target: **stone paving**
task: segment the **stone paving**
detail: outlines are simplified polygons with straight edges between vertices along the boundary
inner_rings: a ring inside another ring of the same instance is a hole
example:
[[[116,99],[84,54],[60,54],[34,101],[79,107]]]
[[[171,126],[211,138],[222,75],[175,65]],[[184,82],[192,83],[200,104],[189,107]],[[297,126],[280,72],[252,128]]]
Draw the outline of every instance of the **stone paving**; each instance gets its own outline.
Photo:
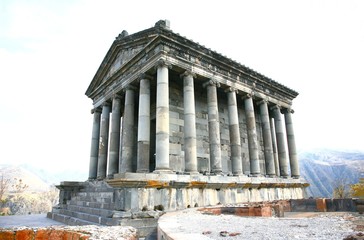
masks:
[[[28,227],[39,227],[58,226],[65,225],[65,224],[55,221],[46,217],[46,214],[34,214],[30,215],[21,215],[5,216],[1,216],[0,219],[0,228],[21,227],[27,226]]]

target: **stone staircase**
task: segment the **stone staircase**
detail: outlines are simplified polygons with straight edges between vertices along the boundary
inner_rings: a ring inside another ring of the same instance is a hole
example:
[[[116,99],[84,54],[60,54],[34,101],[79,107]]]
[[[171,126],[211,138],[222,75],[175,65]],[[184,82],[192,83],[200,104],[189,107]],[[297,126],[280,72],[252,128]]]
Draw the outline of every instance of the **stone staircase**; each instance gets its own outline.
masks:
[[[134,213],[115,210],[114,197],[114,189],[104,182],[100,181],[96,182],[85,182],[81,183],[77,182],[73,182],[73,188],[69,187],[70,188],[61,189],[60,199],[64,198],[62,203],[57,206],[53,207],[52,212],[47,213],[47,217],[57,221],[62,222],[68,225],[95,225],[118,226],[131,226],[138,229],[139,236],[144,237],[157,226],[157,218],[150,217],[138,218]],[[65,183],[63,182],[60,186]]]

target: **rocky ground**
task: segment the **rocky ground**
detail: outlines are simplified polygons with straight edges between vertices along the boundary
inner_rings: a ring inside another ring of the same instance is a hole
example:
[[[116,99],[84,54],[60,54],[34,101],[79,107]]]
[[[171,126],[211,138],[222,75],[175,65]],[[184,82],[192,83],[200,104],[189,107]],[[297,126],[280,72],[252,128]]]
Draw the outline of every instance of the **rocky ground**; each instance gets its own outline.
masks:
[[[271,239],[332,239],[364,239],[363,231],[364,225],[364,220],[363,216],[355,213],[345,213],[341,212],[331,213],[287,213],[285,217],[281,218],[271,217],[241,217],[233,215],[209,215],[196,211],[190,210],[186,210],[170,217],[169,231],[173,233],[181,233],[192,236],[199,239],[219,239],[223,240],[234,239]]]

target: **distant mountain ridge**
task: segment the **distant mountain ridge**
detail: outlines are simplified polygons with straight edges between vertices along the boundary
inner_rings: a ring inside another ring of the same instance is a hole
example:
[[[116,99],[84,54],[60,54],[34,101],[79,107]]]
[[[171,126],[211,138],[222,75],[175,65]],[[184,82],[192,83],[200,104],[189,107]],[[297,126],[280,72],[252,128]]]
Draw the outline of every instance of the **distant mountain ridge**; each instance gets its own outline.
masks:
[[[332,197],[334,185],[340,180],[344,180],[348,184],[352,184],[357,183],[360,177],[364,172],[364,152],[356,151],[344,151],[325,149],[318,149],[314,150],[307,150],[299,152],[299,157],[301,177],[311,184],[307,191],[308,196],[317,197]],[[86,181],[88,176],[87,169],[83,171],[75,170],[66,170],[58,171],[54,170],[50,172],[44,169],[38,168],[29,164],[16,166],[6,165],[0,165],[0,173],[5,173],[9,175],[13,178],[21,178],[24,182],[26,184],[30,186],[29,190],[40,191],[46,190],[52,184],[58,185],[62,181]]]
[[[299,153],[300,167],[301,176],[311,185],[307,190],[308,196],[317,197],[332,197],[333,190],[338,181],[342,181],[348,184],[352,184],[357,183],[360,177],[364,172],[364,152],[358,151],[350,151],[323,149],[317,149],[313,150],[307,150]]]

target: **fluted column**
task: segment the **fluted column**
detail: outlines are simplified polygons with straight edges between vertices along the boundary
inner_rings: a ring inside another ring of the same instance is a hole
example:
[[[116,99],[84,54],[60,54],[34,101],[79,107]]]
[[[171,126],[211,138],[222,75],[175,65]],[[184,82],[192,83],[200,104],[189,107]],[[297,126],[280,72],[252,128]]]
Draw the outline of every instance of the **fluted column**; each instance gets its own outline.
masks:
[[[107,162],[108,148],[109,128],[110,103],[106,102],[103,104],[102,111],[100,133],[99,147],[98,166],[97,175],[97,179],[104,179],[106,176]]]
[[[195,105],[194,88],[194,84],[193,73],[187,71],[182,75],[184,83],[183,92],[184,90],[184,139],[185,161],[185,172],[190,173],[197,173],[197,162],[196,139],[196,134],[195,111]]]
[[[134,98],[134,94],[135,88],[132,86],[127,86],[125,90],[125,100],[123,120],[122,131],[122,154],[121,163],[119,163],[119,173],[131,172],[133,171],[132,166],[133,155],[134,145],[134,113],[135,109]]]
[[[90,157],[89,174],[89,180],[96,179],[97,175],[99,146],[100,126],[101,109],[97,108],[91,111],[92,114],[93,112],[93,126],[92,130],[91,149]]]
[[[108,178],[113,178],[114,173],[118,173],[119,163],[119,158],[120,136],[120,132],[121,110],[121,99],[119,95],[116,95],[113,97],[112,106],[111,124],[110,141],[109,157],[108,172]]]
[[[232,171],[233,175],[242,175],[242,163],[241,148],[240,135],[238,115],[236,95],[236,90],[230,87],[227,91],[228,104],[229,126],[230,143],[231,153]]]
[[[156,117],[156,167],[155,172],[170,172],[169,153],[169,72],[167,63],[163,60],[159,60],[157,67],[157,82]]]
[[[137,172],[149,172],[150,152],[150,77],[144,74],[140,78],[139,102],[138,125],[138,141],[137,162]]]
[[[268,105],[266,100],[261,100],[263,101],[258,102],[260,110],[260,112],[262,128],[264,148],[264,153],[266,169],[266,175],[271,176],[271,177],[276,175],[275,170],[275,166],[273,152],[272,140],[270,124],[268,108]]]
[[[244,97],[244,101],[246,118],[247,124],[248,146],[249,150],[250,166],[250,171],[252,176],[256,176],[260,174],[259,154],[258,153],[258,143],[256,126],[255,119],[255,115],[253,101],[252,97],[249,93],[248,95]]]
[[[219,113],[218,110],[217,87],[218,83],[211,80],[203,85],[207,87],[207,93],[208,115],[209,131],[210,153],[210,168],[211,173],[220,174],[222,171],[221,152],[220,133]]]
[[[291,109],[286,109],[285,114],[284,112],[285,119],[286,131],[288,148],[289,156],[290,163],[291,175],[294,178],[299,178],[300,175],[299,170],[298,158],[296,148],[295,138],[292,120],[292,113],[294,113],[295,112]]]
[[[271,134],[272,139],[273,153],[275,169],[276,176],[280,176],[278,152],[277,149],[276,135],[275,131],[274,120],[273,118],[270,118]]]
[[[277,143],[278,156],[279,160],[280,174],[281,177],[288,177],[288,163],[286,155],[286,151],[285,140],[284,132],[283,123],[280,110],[280,107],[276,105],[272,109],[274,117],[275,126]]]

